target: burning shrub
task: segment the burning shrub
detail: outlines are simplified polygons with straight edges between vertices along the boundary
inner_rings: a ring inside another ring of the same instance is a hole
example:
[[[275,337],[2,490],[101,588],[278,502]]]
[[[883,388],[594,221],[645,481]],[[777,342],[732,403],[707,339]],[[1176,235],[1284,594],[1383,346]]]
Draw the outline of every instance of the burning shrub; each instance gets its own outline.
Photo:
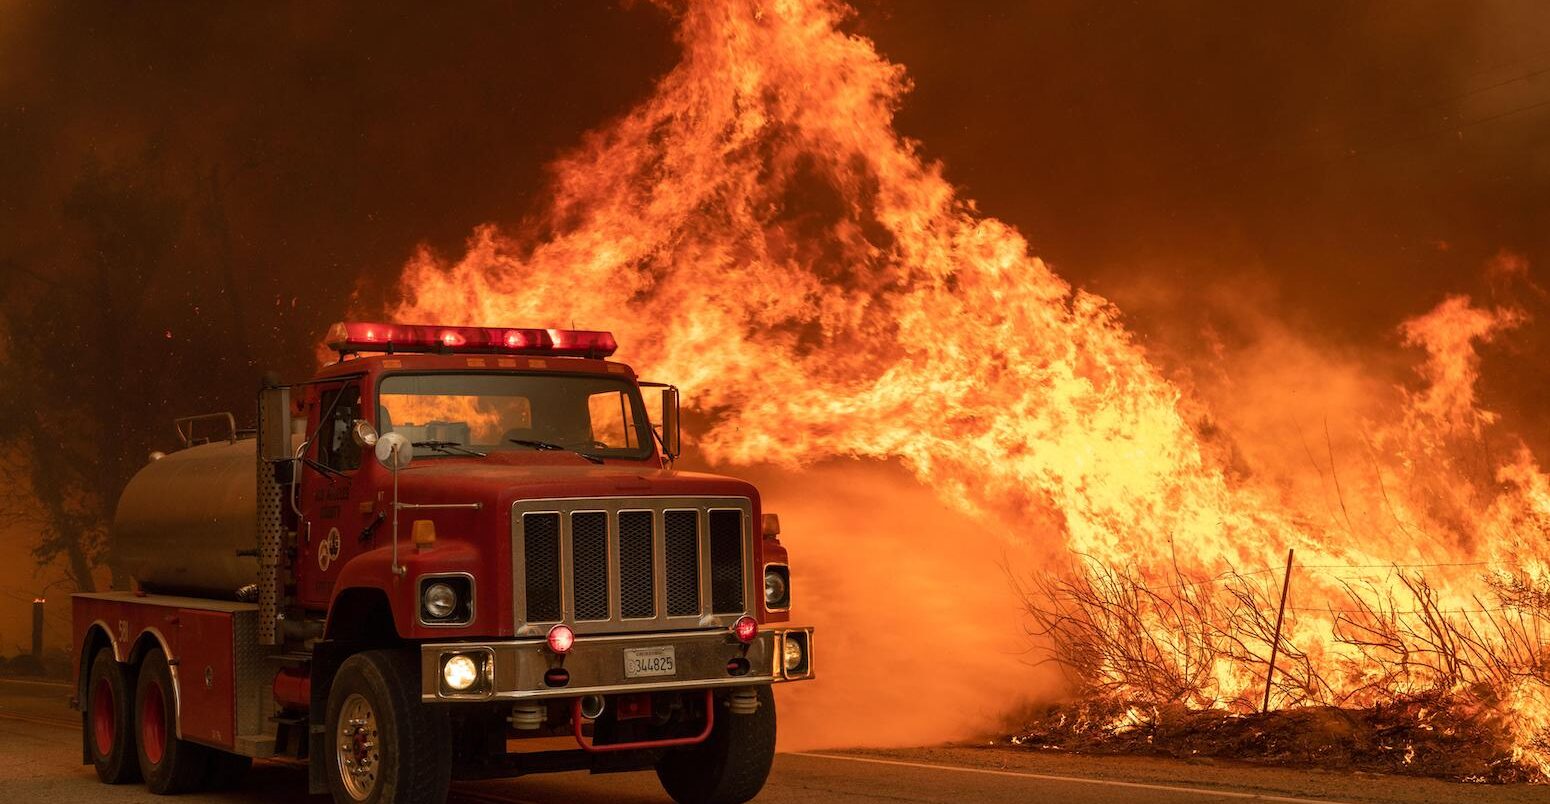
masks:
[[[1043,575],[1034,580],[1034,589],[1024,594],[1025,608],[1035,626],[1034,635],[1048,641],[1049,657],[1065,667],[1081,692],[1095,698],[1120,700],[1154,709],[1174,705],[1251,712],[1259,703],[1250,699],[1245,676],[1266,677],[1271,644],[1276,640],[1276,588],[1259,577],[1232,572],[1209,579],[1188,579],[1175,567],[1172,582],[1157,587],[1144,582],[1139,570],[1116,568],[1089,557],[1080,571],[1063,576]],[[1306,654],[1285,635],[1291,631],[1283,625],[1277,655],[1279,699],[1296,703],[1318,698],[1328,691]]]
[[[1546,780],[1550,757],[1550,613],[1534,581],[1508,574],[1491,576],[1495,599],[1475,598],[1475,609],[1447,609],[1441,593],[1419,572],[1394,572],[1395,584],[1342,582],[1346,608],[1304,609],[1301,623],[1283,622],[1272,676],[1268,649],[1277,638],[1275,584],[1236,572],[1192,581],[1176,571],[1173,584],[1149,585],[1136,569],[1119,570],[1089,558],[1075,574],[1040,576],[1025,596],[1026,609],[1052,660],[1066,667],[1084,704],[1072,711],[1052,710],[1039,717],[1017,742],[1092,748],[1095,740],[1109,739],[1108,750],[1134,744],[1139,734],[1151,750],[1329,764],[1332,755],[1352,767],[1500,781]],[[1328,629],[1333,661],[1322,663],[1285,634],[1315,633],[1308,628]],[[1270,699],[1290,711],[1260,714],[1252,692],[1264,689],[1268,675]]]

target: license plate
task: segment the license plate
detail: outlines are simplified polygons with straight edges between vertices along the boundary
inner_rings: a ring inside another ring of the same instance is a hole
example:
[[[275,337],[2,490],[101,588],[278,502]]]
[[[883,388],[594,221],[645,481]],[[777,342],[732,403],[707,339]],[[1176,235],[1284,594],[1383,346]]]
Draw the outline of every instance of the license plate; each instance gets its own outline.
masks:
[[[676,671],[675,650],[673,646],[629,649],[624,650],[625,676],[631,678],[674,675]]]

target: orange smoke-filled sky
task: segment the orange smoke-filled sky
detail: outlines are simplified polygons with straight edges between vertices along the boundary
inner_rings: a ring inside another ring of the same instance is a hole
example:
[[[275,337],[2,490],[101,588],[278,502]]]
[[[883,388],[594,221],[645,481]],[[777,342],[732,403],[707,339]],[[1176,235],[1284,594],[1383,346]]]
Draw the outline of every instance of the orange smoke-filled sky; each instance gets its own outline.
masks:
[[[1550,145],[1542,135],[1550,118],[1550,15],[1540,3],[1309,3],[1286,9],[1209,3],[1110,4],[1071,2],[1021,6],[864,3],[846,24],[906,69],[913,86],[895,121],[982,210],[1017,227],[1065,279],[1113,298],[1166,371],[1190,385],[1195,356],[1222,347],[1262,392],[1279,368],[1251,363],[1259,342],[1305,343],[1322,357],[1361,354],[1360,367],[1393,366],[1385,382],[1412,378],[1397,325],[1454,292],[1507,296],[1542,318],[1544,299],[1530,285],[1550,258]],[[49,284],[84,276],[103,238],[158,256],[129,279],[152,289],[123,339],[132,387],[115,391],[140,412],[121,437],[165,449],[172,416],[217,409],[245,410],[260,369],[304,375],[324,327],[346,311],[392,303],[401,266],[420,244],[455,257],[476,225],[492,222],[515,230],[543,205],[548,162],[640,101],[678,59],[669,15],[647,4],[377,9],[368,15],[307,4],[182,11],[10,3],[0,35],[0,277],[0,308],[11,321],[32,313]],[[1529,328],[1502,340],[1487,354],[1481,399],[1536,444],[1550,432],[1545,383],[1517,367],[1545,365],[1546,331]],[[65,320],[62,337],[88,357],[103,346],[101,333]],[[82,198],[109,197],[103,215],[81,214]],[[6,553],[24,561],[24,539],[9,535]],[[1520,258],[1530,269],[1485,271]],[[91,370],[64,359],[47,371]],[[831,198],[792,199],[819,209]]]

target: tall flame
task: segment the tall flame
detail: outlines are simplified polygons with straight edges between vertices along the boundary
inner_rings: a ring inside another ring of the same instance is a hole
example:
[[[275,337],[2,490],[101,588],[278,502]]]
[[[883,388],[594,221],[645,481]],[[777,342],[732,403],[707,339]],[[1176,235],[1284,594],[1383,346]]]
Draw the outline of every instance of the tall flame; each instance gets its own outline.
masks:
[[[951,505],[1015,545],[1052,539],[1070,551],[1154,577],[1275,566],[1290,547],[1313,566],[1489,562],[1521,581],[1544,580],[1550,501],[1545,476],[1526,449],[1486,472],[1453,463],[1456,447],[1496,422],[1474,405],[1479,345],[1525,321],[1513,310],[1482,310],[1457,297],[1403,326],[1402,338],[1425,352],[1421,389],[1409,392],[1366,433],[1371,467],[1355,475],[1334,473],[1335,442],[1310,471],[1267,464],[1230,472],[1216,439],[1203,438],[1190,411],[1202,405],[1164,377],[1103,298],[1071,287],[1034,255],[1021,234],[962,199],[933,162],[893,129],[893,113],[909,86],[902,68],[881,58],[870,41],[841,30],[850,9],[831,0],[694,1],[678,13],[682,60],[642,103],[553,164],[552,200],[539,218],[515,232],[481,226],[454,262],[422,251],[405,268],[398,321],[611,328],[642,375],[673,380],[709,422],[695,445],[713,462],[802,468],[836,456],[895,460]],[[1333,613],[1290,616],[1287,630],[1340,691],[1361,688],[1363,656],[1331,638]],[[1233,705],[1264,679],[1248,669],[1223,665],[1205,705]],[[1489,572],[1448,572],[1431,580],[1452,605],[1489,591]],[[830,658],[824,683],[860,697],[869,671]],[[1387,501],[1331,517],[1326,471],[1343,484],[1337,496]],[[1298,587],[1309,607],[1335,599],[1347,587],[1327,578]],[[808,543],[797,547],[796,561],[856,560]],[[897,551],[917,549],[924,535],[900,533]],[[833,564],[818,575],[841,577],[845,567]],[[837,629],[859,628],[832,614]]]

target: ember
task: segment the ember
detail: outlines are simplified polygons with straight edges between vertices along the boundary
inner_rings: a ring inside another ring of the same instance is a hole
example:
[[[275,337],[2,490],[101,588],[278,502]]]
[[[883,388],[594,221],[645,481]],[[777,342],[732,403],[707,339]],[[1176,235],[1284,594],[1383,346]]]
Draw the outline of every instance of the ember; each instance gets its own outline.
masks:
[[[1454,720],[1463,729],[1492,718],[1522,773],[1550,774],[1550,483],[1533,454],[1476,403],[1481,349],[1529,323],[1518,308],[1453,297],[1396,330],[1420,359],[1417,380],[1404,390],[1353,382],[1340,419],[1300,420],[1292,406],[1266,412],[1255,398],[1207,395],[1171,380],[1135,341],[1110,301],[1069,285],[1032,253],[1021,234],[967,202],[891,123],[908,81],[864,39],[841,32],[848,9],[825,0],[759,5],[733,1],[690,4],[678,23],[683,59],[646,101],[554,164],[553,202],[539,222],[516,233],[481,227],[455,262],[422,252],[405,268],[397,321],[525,322],[614,330],[644,375],[674,376],[703,417],[697,446],[717,462],[802,467],[837,456],[894,460],[1012,546],[1058,541],[1071,557],[1037,576],[1026,605],[1048,648],[1089,697],[1130,706],[1249,713],[1262,706],[1270,650],[1279,652],[1271,707],[1408,708],[1420,700],[1453,713],[1467,701],[1492,714]],[[870,691],[873,680],[836,674],[823,685],[840,699]],[[1297,552],[1283,624],[1275,637],[1286,550]],[[1272,441],[1266,428],[1232,428],[1254,417],[1277,416],[1285,426]],[[822,540],[801,547],[823,561]]]

